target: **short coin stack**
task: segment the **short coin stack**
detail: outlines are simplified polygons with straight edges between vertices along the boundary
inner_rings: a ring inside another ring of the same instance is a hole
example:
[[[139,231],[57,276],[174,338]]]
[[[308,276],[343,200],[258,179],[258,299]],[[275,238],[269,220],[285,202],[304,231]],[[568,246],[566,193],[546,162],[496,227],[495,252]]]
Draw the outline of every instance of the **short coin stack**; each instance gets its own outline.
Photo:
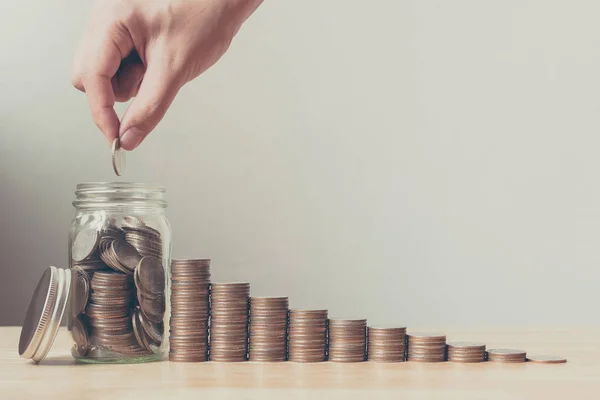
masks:
[[[455,342],[447,344],[447,355],[448,361],[460,363],[473,363],[485,361],[485,355],[486,345],[482,343],[464,342]]]
[[[368,360],[378,362],[401,362],[405,360],[406,327],[368,327],[368,343],[367,347],[368,351]]]
[[[131,277],[123,273],[115,272],[95,272],[90,282],[91,292],[89,302],[86,309],[86,313],[91,329],[92,345],[98,345],[113,351],[134,356],[147,354],[148,350],[139,343],[134,333],[132,321],[135,316],[130,314],[130,305],[132,301],[133,287]]]
[[[289,302],[287,297],[250,297],[249,344],[249,361],[270,362],[285,361],[287,358],[287,328],[288,308]]]
[[[193,362],[206,361],[208,357],[208,331],[209,309],[210,263],[210,259],[173,259],[171,264],[172,282],[170,329],[170,350],[169,361]]]
[[[488,361],[492,362],[507,363],[520,363],[526,361],[526,352],[522,350],[512,349],[492,349],[487,351]]]
[[[445,361],[446,345],[446,336],[441,334],[416,333],[408,335],[408,351],[407,357],[408,361],[427,362],[441,362]]]
[[[528,362],[544,364],[560,364],[565,363],[568,361],[564,358],[559,356],[549,355],[534,355],[532,356],[528,356],[527,359]]]
[[[288,346],[288,360],[295,362],[321,362],[326,360],[327,332],[327,328],[328,310],[289,310],[289,330],[288,335],[289,339]]]
[[[366,355],[366,325],[367,321],[364,319],[353,320],[339,319],[329,319],[329,361],[338,362],[358,362],[365,361]]]
[[[248,303],[250,288],[249,283],[223,283],[219,284],[213,283],[211,287],[211,319],[209,337],[209,357],[211,361],[229,362],[246,361],[248,348]]]

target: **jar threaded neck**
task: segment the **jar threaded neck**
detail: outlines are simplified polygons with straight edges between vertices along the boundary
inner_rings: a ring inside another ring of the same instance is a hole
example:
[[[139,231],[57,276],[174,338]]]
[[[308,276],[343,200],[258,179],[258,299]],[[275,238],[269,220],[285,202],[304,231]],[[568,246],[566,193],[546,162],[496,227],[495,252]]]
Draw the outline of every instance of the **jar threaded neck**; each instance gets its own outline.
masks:
[[[75,191],[76,199],[72,204],[77,208],[93,208],[100,207],[125,206],[149,208],[166,208],[167,204],[165,200],[165,189],[162,185],[130,182],[91,182],[78,184]]]

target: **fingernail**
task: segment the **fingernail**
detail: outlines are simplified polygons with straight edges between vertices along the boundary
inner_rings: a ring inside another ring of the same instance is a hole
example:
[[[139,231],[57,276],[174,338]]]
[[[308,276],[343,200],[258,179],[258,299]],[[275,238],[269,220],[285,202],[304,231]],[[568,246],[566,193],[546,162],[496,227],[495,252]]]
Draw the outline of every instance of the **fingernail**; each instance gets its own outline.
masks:
[[[145,136],[143,132],[139,129],[134,127],[129,129],[122,135],[120,139],[122,148],[129,151],[135,149],[141,143]]]

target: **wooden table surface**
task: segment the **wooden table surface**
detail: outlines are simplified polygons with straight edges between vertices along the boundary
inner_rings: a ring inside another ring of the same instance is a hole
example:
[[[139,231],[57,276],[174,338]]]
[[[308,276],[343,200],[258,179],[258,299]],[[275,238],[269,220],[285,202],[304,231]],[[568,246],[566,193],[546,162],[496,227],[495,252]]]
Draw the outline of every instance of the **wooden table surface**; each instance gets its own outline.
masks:
[[[0,399],[76,399],[80,400],[107,399],[218,399],[222,398],[259,399],[370,399],[396,398],[407,399],[512,399],[566,399],[571,400],[600,399],[600,329],[526,330],[508,330],[504,329],[475,331],[447,330],[448,341],[482,341],[490,348],[508,347],[525,349],[529,354],[556,354],[568,359],[567,364],[547,365],[528,363],[506,365],[487,362],[479,364],[458,364],[447,362],[435,364],[423,364],[411,362],[392,364],[381,364],[369,362],[345,364],[327,362],[315,364],[300,364],[289,362],[265,364],[255,363],[174,363],[166,361],[134,365],[93,365],[75,364],[70,355],[71,341],[67,331],[60,331],[52,350],[43,364],[37,365],[18,356],[17,348],[20,329],[15,327],[0,328]]]

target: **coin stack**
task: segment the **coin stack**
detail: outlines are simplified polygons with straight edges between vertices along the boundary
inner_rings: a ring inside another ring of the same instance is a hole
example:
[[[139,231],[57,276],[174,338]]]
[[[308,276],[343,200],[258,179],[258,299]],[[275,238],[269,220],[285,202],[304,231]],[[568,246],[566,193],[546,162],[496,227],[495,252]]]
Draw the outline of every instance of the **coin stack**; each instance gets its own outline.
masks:
[[[328,310],[289,310],[289,331],[288,335],[289,339],[288,346],[288,360],[295,362],[321,362],[326,360],[327,332],[327,328]]]
[[[368,327],[368,360],[378,362],[401,362],[405,360],[406,327]]]
[[[522,350],[512,349],[492,349],[487,351],[487,355],[488,361],[492,362],[507,363],[520,363],[526,361],[526,352]]]
[[[408,352],[407,357],[408,361],[427,362],[440,362],[445,361],[446,355],[446,336],[441,334],[416,333],[408,335]]]
[[[86,313],[90,327],[92,345],[98,345],[119,353],[131,355],[143,355],[149,351],[140,345],[133,331],[132,317],[129,312],[132,301],[133,291],[131,278],[124,273],[112,272],[95,272],[90,282],[91,292],[89,302],[86,309]]]
[[[338,362],[358,362],[365,361],[366,355],[366,325],[367,321],[364,319],[353,320],[335,319],[330,319],[328,324],[329,326],[329,361]]]
[[[473,363],[485,361],[485,355],[486,345],[482,343],[462,342],[447,343],[447,355],[448,361],[460,363]]]
[[[212,361],[229,362],[246,361],[248,348],[248,304],[250,288],[249,283],[223,283],[219,284],[213,283],[211,287],[210,303],[211,311],[209,338],[209,359]]]
[[[208,357],[208,329],[209,307],[210,265],[210,259],[174,259],[171,264],[172,282],[170,329],[170,348],[169,361],[193,362],[206,361]]]
[[[287,297],[250,297],[249,347],[249,361],[270,362],[285,361],[287,357],[287,326],[288,308],[289,302]]]
[[[560,356],[550,355],[534,355],[532,356],[528,356],[527,359],[528,362],[544,364],[560,364],[565,363],[567,362],[566,358]]]

